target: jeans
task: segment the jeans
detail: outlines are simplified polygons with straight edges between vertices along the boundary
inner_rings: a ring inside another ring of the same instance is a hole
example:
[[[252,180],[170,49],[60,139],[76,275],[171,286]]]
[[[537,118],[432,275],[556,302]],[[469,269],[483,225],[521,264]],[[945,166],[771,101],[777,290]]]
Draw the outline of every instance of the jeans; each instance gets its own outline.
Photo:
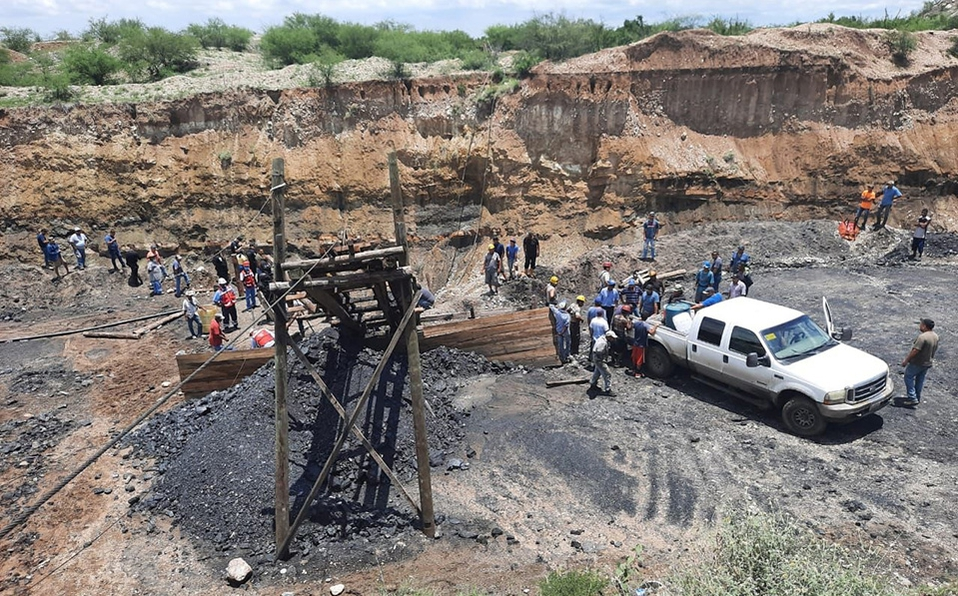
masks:
[[[865,228],[870,214],[870,210],[858,207],[856,213],[854,221],[857,227],[861,229]],[[858,223],[859,219],[863,214],[864,216],[863,220],[860,227]]]
[[[175,294],[178,298],[181,294],[181,283],[183,280],[188,288],[191,284],[190,278],[186,272],[175,274]]]
[[[571,339],[570,330],[566,329],[563,333],[557,333],[557,348],[560,362],[564,363],[570,359],[570,347]]]
[[[642,260],[646,259],[649,251],[651,251],[651,257],[653,261],[655,258],[655,237],[651,238],[645,238],[643,250],[642,255]]]
[[[604,389],[607,392],[611,390],[611,372],[607,363],[604,358],[599,358],[593,357],[593,363],[595,367],[591,380],[591,385],[596,385],[601,375],[603,381]]]
[[[718,294],[719,290],[720,283],[722,279],[722,271],[713,272],[713,282],[712,287]]]
[[[85,261],[86,257],[85,248],[86,247],[80,248],[79,247],[74,250],[77,262],[76,264],[77,268],[81,269],[85,269]]]
[[[121,254],[117,251],[110,250],[109,254],[111,261],[112,268],[115,270],[126,267]],[[117,267],[117,261],[118,261],[121,267]]]
[[[160,281],[151,280],[150,283],[151,283],[152,293],[156,295],[162,295],[162,289]]]
[[[927,372],[932,367],[925,367],[916,365],[909,363],[906,367],[904,373],[904,381],[906,388],[908,399],[913,400],[920,401],[923,387]]]
[[[507,258],[508,268],[508,277],[510,280],[514,278],[515,258]]]
[[[912,257],[916,256],[920,257],[923,255],[923,251],[925,242],[925,238],[913,238],[911,243]]]
[[[892,205],[880,205],[876,213],[876,226],[883,227],[886,225],[890,212]]]
[[[193,314],[193,315],[186,318],[186,319],[190,334],[192,337],[196,337],[202,335],[202,323],[200,318],[198,314]]]
[[[245,294],[246,306],[247,310],[251,310],[257,306],[256,301],[256,287],[245,287]]]

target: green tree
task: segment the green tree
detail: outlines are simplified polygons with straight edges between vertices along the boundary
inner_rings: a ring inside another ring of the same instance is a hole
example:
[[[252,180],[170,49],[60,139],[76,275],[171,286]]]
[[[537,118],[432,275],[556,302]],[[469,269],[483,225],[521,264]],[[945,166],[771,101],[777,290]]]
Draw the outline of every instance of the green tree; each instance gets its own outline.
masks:
[[[0,40],[7,49],[22,53],[29,53],[33,43],[41,41],[39,35],[31,29],[27,28],[16,28],[18,27],[8,28],[0,28]]]
[[[87,41],[91,41],[95,40],[110,45],[117,44],[122,39],[138,35],[144,32],[146,28],[144,24],[138,19],[122,19],[114,21],[109,21],[104,17],[97,19],[90,19],[88,23],[88,27],[80,37]]]
[[[71,81],[75,84],[84,84],[101,85],[108,84],[115,73],[122,69],[123,65],[121,61],[108,52],[97,46],[75,46],[68,49],[63,55],[63,66]]]
[[[228,25],[219,18],[211,18],[204,24],[192,24],[187,27],[186,33],[195,37],[203,48],[226,48],[236,51],[245,51],[253,35],[252,31],[239,27]]]
[[[370,57],[374,55],[375,45],[379,35],[379,30],[373,27],[354,23],[346,23],[341,25],[337,33],[338,51],[342,53],[345,57],[352,59],[361,59]]]
[[[128,71],[134,77],[154,81],[173,74],[187,72],[196,66],[198,43],[193,36],[173,33],[161,27],[151,27],[139,33],[123,39],[118,46],[121,60],[126,63]]]
[[[314,32],[306,28],[291,28],[283,26],[269,28],[264,34],[260,42],[260,49],[266,59],[284,66],[292,64],[303,63],[305,58],[317,51],[318,46]]]

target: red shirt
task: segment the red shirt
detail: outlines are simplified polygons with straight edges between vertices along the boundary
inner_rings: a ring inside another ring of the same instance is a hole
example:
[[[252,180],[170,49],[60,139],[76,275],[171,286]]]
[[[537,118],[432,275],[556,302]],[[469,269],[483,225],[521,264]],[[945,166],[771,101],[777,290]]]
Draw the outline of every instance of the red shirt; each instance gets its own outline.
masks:
[[[214,319],[210,321],[209,331],[209,344],[214,348],[222,346],[225,338],[225,336],[222,331],[218,320],[214,318]]]

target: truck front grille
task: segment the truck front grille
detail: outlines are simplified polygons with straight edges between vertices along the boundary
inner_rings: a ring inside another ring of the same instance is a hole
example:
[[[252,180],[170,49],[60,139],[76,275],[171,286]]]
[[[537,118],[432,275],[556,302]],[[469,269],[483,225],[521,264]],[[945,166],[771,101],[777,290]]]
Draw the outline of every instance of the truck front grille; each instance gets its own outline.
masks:
[[[886,387],[887,375],[883,375],[868,382],[855,387],[853,391],[853,395],[846,401],[853,403],[868,399],[882,393]]]

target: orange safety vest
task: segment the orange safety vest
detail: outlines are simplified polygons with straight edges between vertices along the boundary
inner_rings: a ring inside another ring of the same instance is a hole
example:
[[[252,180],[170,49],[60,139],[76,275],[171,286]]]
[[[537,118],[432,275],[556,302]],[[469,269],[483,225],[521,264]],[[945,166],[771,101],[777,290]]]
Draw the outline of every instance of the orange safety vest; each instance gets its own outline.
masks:
[[[253,288],[256,284],[255,280],[255,276],[249,271],[244,270],[241,275],[243,276],[242,279],[244,286],[248,288]]]
[[[852,241],[856,239],[859,232],[858,228],[855,223],[847,219],[846,219],[839,223],[838,228],[839,235],[844,239]]]
[[[265,347],[274,341],[274,337],[270,331],[264,328],[260,330],[254,335],[253,339],[257,346],[261,348]]]
[[[236,296],[231,288],[221,294],[220,301],[224,307],[228,308],[234,305],[236,301]]]

